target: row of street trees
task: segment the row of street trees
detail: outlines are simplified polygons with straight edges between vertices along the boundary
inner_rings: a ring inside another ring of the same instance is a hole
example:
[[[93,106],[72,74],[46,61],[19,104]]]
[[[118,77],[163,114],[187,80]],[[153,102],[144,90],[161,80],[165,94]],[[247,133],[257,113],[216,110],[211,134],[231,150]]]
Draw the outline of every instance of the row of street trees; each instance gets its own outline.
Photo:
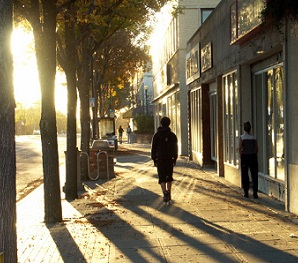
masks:
[[[20,103],[16,103],[15,114],[15,134],[18,135],[30,135],[34,134],[34,131],[38,131],[39,130],[40,112],[41,112],[40,101],[37,102],[28,107],[27,106]],[[57,111],[56,113],[56,117],[57,127],[58,134],[65,133],[66,131],[66,115],[61,112]]]
[[[97,69],[94,80],[96,95],[109,90],[109,97],[118,89],[125,93],[123,84],[129,74],[145,55],[132,45],[132,38],[136,43],[141,33],[147,32],[147,22],[152,14],[157,11],[165,4],[166,0],[112,0],[108,1],[76,0],[14,0],[14,16],[18,22],[27,21],[33,30],[37,64],[41,93],[41,116],[39,124],[41,133],[44,180],[45,218],[45,223],[54,223],[62,221],[57,136],[57,124],[54,93],[57,61],[66,74],[68,95],[67,120],[67,150],[66,167],[67,165],[65,192],[68,199],[77,198],[77,185],[76,162],[77,158],[76,125],[77,93],[78,92],[81,106],[80,110],[81,130],[81,150],[89,152],[90,130],[89,101],[91,90],[91,69]],[[0,153],[0,250],[5,252],[5,262],[17,262],[16,235],[16,216],[15,177],[16,173],[14,129],[15,117],[13,91],[13,66],[10,45],[12,29],[12,0],[0,0],[0,131],[1,142]],[[101,114],[104,110],[104,103],[101,101]],[[116,105],[123,103],[119,100],[115,100]],[[118,63],[120,59],[124,59],[125,63]],[[95,61],[94,65],[90,64]]]

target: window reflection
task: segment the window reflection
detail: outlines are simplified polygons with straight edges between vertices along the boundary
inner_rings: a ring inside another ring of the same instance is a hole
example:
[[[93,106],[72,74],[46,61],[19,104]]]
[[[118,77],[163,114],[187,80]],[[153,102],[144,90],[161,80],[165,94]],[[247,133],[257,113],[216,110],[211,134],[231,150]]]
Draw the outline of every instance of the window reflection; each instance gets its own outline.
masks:
[[[257,138],[260,146],[259,157],[259,171],[279,180],[284,180],[285,176],[284,157],[284,103],[283,72],[283,68],[280,66],[255,75],[256,110],[256,118]],[[262,113],[264,114],[262,118]]]
[[[267,172],[270,176],[274,176],[275,167],[274,158],[273,160],[274,154],[274,117],[273,96],[273,70],[271,70],[267,72],[267,117],[266,115],[267,123],[267,168]]]
[[[225,130],[225,162],[229,163],[235,166],[239,164],[238,154],[237,153],[237,149],[239,133],[238,129],[239,125],[238,120],[239,120],[238,115],[238,91],[237,78],[237,74],[238,73],[234,72],[230,74],[223,77],[224,88],[225,92],[225,118],[224,122]]]
[[[277,174],[277,178],[280,179],[284,179],[284,172],[285,174],[284,165],[284,116],[283,91],[283,72],[281,68],[277,68],[275,72],[275,81],[276,103],[276,152]]]
[[[230,13],[231,35],[231,42],[235,42],[239,38],[245,35],[261,24],[261,12],[264,7],[264,0],[237,0],[230,6]]]
[[[201,141],[202,135],[202,122],[201,124],[202,116],[202,109],[201,111],[202,105],[202,93],[201,89],[197,89],[197,90],[191,92],[190,96],[191,102],[191,121],[192,125],[191,129],[192,137],[191,135],[192,145],[192,151],[199,153],[202,153],[202,145]]]

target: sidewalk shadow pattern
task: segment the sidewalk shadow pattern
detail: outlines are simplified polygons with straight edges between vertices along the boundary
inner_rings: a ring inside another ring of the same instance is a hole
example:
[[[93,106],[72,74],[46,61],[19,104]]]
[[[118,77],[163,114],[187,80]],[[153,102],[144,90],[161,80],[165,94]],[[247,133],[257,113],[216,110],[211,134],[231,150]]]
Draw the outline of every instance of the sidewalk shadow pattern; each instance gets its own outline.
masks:
[[[64,205],[67,209],[64,213],[64,223],[40,228],[44,232],[53,240],[53,245],[46,252],[41,244],[39,249],[46,255],[53,255],[52,259],[45,256],[36,262],[169,262],[177,263],[184,262],[298,262],[298,239],[289,237],[291,233],[297,233],[298,227],[290,220],[293,216],[276,210],[279,206],[270,207],[267,203],[263,204],[262,198],[258,201],[243,198],[238,190],[224,184],[215,176],[214,172],[202,170],[185,160],[179,160],[174,170],[174,180],[172,193],[174,201],[169,207],[162,202],[160,187],[157,183],[156,171],[149,157],[148,147],[142,154],[117,156],[116,177],[111,180],[85,181],[87,192],[82,194],[80,198]]]

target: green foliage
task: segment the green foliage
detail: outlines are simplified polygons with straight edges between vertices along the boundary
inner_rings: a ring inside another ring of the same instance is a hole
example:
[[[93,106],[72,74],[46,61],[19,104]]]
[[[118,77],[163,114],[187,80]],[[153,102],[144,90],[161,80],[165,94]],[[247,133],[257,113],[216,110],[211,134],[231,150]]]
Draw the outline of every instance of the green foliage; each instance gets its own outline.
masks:
[[[124,85],[128,82],[131,75],[138,67],[145,63],[149,58],[144,48],[133,45],[132,40],[133,36],[129,30],[120,30],[104,43],[101,48],[97,50],[96,54],[94,56],[94,69],[95,73],[94,77],[95,87],[99,95],[99,99],[100,113],[101,115],[111,106],[118,110],[130,104],[128,98],[130,94],[129,86]]]
[[[32,135],[34,130],[40,130],[39,125],[41,114],[41,109],[40,102],[36,102],[29,107],[26,107],[20,103],[17,104],[17,106],[15,110],[15,129],[16,135]],[[57,129],[58,133],[65,133],[66,131],[66,115],[60,112],[56,112],[57,125]]]
[[[16,125],[15,127],[17,136],[18,135],[28,135],[33,134],[34,129],[35,130],[39,130],[40,113],[41,111],[40,102],[36,102],[38,103],[33,104],[29,107],[26,107],[20,103],[18,103],[16,108],[15,111],[15,119]]]
[[[282,25],[285,19],[296,21],[298,20],[298,1],[296,0],[266,0],[266,5],[264,9],[261,14],[261,19],[262,17],[263,24],[269,24],[269,23],[278,28],[280,28]]]
[[[58,111],[56,114],[57,128],[57,132],[60,134],[65,134],[67,130],[67,119],[66,115]]]
[[[145,115],[138,115],[140,116],[136,116],[133,120],[137,127],[137,133],[148,134],[153,134],[154,132],[154,120],[153,116]]]
[[[67,57],[66,39],[65,31],[67,24],[73,26],[73,34],[71,34],[71,41],[75,44],[77,53],[70,57],[76,61],[78,83],[76,84],[80,94],[88,92],[90,77],[90,67],[88,64],[93,56],[94,65],[92,65],[95,72],[94,80],[95,88],[99,97],[98,100],[100,108],[99,112],[101,116],[110,108],[119,109],[127,105],[129,94],[129,90],[124,88],[124,83],[128,81],[130,74],[135,69],[137,64],[145,60],[144,44],[146,39],[149,35],[152,24],[148,23],[154,13],[159,11],[168,0],[127,0],[123,1],[115,0],[101,0],[95,1],[87,0],[76,0],[71,2],[64,0],[58,0],[57,5],[57,29],[58,61],[62,68],[66,71],[70,61]],[[82,112],[88,112],[87,103],[81,103]]]

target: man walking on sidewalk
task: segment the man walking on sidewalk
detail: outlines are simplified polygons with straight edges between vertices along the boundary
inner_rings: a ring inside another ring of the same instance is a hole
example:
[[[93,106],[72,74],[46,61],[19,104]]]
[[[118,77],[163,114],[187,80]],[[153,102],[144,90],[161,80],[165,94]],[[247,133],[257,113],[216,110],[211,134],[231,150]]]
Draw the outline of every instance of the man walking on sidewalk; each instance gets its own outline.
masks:
[[[158,183],[160,184],[164,197],[164,202],[167,202],[171,200],[171,190],[173,178],[173,168],[176,164],[176,162],[178,155],[178,143],[176,135],[173,133],[169,127],[170,123],[170,119],[167,117],[163,117],[160,122],[161,126],[157,130],[153,137],[152,142],[151,153],[151,157],[154,162],[154,165],[157,166],[157,170],[159,179]]]

